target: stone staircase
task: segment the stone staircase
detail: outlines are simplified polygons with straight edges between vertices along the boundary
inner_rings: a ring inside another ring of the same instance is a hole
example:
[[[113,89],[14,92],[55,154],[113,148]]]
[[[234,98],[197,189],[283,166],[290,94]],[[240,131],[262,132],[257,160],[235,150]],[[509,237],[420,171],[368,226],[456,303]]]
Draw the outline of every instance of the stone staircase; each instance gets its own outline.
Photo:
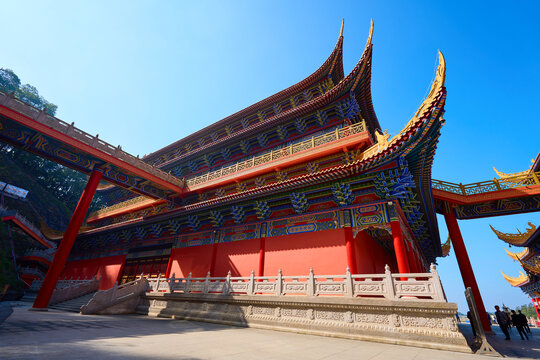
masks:
[[[90,293],[77,298],[69,300],[63,302],[48,306],[49,309],[53,309],[70,312],[74,312],[79,313],[81,306],[85,305],[91,300],[95,293],[96,292]]]
[[[18,301],[33,303],[35,300],[37,296],[37,292],[26,292],[22,298]]]

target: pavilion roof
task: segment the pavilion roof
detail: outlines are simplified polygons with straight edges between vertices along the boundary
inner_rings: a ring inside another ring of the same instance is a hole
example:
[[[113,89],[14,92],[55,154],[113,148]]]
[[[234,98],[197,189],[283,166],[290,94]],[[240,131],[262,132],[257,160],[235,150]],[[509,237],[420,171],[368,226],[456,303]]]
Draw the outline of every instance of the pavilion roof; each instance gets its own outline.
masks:
[[[330,77],[334,84],[342,80],[344,76],[342,55],[343,35],[343,24],[342,22],[339,38],[331,54],[321,66],[313,73],[301,81],[248,107],[210,125],[167,146],[143,157],[146,162],[152,162],[164,154],[174,150],[213,132],[223,128],[227,125],[241,120],[241,119],[256,113],[264,108],[280,102],[308,88],[322,79]]]

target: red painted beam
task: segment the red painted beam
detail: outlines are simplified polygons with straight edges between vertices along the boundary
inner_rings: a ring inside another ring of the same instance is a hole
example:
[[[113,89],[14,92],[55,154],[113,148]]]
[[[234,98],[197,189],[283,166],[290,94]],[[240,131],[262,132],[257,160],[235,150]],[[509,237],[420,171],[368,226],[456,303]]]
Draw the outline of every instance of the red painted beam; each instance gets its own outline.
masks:
[[[50,266],[40,290],[33,305],[33,309],[46,309],[55,288],[60,275],[63,269],[72,247],[79,230],[85,217],[103,173],[101,170],[94,169],[77,205],[73,215],[56,252],[51,266]]]
[[[174,192],[180,194],[184,192],[183,189],[147,172],[102,151],[96,149],[91,146],[84,143],[28,117],[17,112],[7,107],[0,105],[0,114],[5,116],[22,125],[51,137],[61,142],[69,145],[81,151],[85,152],[98,158],[150,181]]]

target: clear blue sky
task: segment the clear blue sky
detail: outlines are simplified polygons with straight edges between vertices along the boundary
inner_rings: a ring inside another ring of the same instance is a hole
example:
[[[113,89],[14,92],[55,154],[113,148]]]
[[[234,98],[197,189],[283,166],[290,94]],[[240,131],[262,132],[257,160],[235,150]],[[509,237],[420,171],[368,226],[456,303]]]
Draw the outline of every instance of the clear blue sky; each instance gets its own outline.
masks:
[[[524,171],[540,149],[540,123],[537,109],[540,78],[539,19],[540,7],[536,1],[510,3],[499,1],[474,2],[354,1],[347,2],[274,1],[159,1],[5,1],[2,5],[2,45],[0,49],[0,67],[13,69],[24,83],[35,85],[44,97],[59,106],[58,117],[123,148],[133,154],[147,154],[291,85],[304,78],[321,65],[333,48],[338,36],[341,19],[345,18],[344,58],[345,74],[350,71],[361,55],[368,34],[370,18],[375,21],[372,89],[374,106],[382,126],[394,135],[405,125],[425,96],[434,75],[438,48],[447,59],[447,89],[446,124],[443,128],[433,170],[433,178],[466,183],[494,178],[493,166],[504,172]],[[531,221],[540,226],[540,213],[464,221],[460,225],[487,309],[503,302],[512,307],[530,302],[527,297],[504,281],[499,270],[516,277],[520,267],[505,254],[503,243],[494,236],[487,224],[509,232]],[[450,257],[439,260],[441,276],[449,299],[465,309],[463,286],[453,251]],[[447,231],[442,217],[439,221],[442,240],[446,239]]]

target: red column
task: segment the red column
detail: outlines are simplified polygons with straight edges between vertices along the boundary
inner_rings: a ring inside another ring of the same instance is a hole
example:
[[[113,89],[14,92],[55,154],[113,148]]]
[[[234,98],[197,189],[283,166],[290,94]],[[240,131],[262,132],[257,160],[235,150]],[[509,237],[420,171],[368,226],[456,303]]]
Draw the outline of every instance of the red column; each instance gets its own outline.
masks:
[[[169,278],[172,266],[173,259],[172,254],[173,256],[173,249],[171,249],[171,253],[169,259],[166,271],[166,278]]]
[[[33,309],[46,309],[57,283],[59,276],[63,269],[70,252],[79,230],[85,217],[103,173],[101,169],[94,169],[77,205],[67,228],[56,252],[52,263],[46,275],[40,290],[33,305]]]
[[[532,302],[538,317],[538,318],[540,322],[540,315],[538,307],[539,303],[539,299],[537,298],[531,298]]]
[[[485,308],[473,271],[463,239],[455,215],[451,209],[449,212],[444,214],[445,219],[460,270],[465,287],[465,288],[470,287],[474,296],[481,321],[483,327],[486,332],[492,332],[491,327],[487,317]]]
[[[265,237],[261,237],[260,240],[259,260],[258,265],[258,275],[256,276],[264,276],[265,253]]]
[[[355,258],[355,252],[353,239],[352,228],[350,227],[345,227],[344,230],[343,228],[346,242],[346,247],[347,265],[349,268],[352,274],[356,274],[357,270]]]
[[[399,273],[410,273],[410,268],[407,257],[407,253],[404,242],[399,221],[391,221],[391,228],[393,240],[394,247],[398,268]]]

